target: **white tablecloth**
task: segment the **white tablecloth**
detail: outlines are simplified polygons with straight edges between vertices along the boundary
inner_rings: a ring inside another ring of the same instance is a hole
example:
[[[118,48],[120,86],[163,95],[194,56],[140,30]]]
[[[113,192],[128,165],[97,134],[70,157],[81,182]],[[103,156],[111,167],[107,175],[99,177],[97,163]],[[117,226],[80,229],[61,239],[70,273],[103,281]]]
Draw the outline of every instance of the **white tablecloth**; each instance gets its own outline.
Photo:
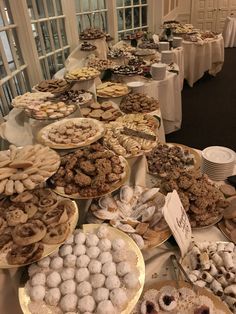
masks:
[[[205,43],[200,44],[187,41],[183,41],[184,55],[184,76],[191,88],[195,82],[201,78],[204,74],[204,72],[209,71],[210,74],[214,76],[221,70],[224,62],[224,42],[223,38],[220,34],[216,40],[203,41]]]
[[[236,47],[236,17],[227,17],[225,21],[223,32],[224,43],[224,47]]]
[[[174,63],[176,63],[179,67],[179,78],[181,90],[182,90],[183,86],[184,78],[184,51],[183,47],[181,47],[173,49],[174,53]]]

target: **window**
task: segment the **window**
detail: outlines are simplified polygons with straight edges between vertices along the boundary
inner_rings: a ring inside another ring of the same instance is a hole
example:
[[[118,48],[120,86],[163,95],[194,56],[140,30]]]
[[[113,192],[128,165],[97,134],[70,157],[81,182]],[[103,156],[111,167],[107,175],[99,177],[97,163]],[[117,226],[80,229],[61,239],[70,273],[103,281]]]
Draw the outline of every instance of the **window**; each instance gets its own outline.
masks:
[[[107,14],[106,1],[104,0],[75,0],[76,9],[76,13],[78,24],[79,33],[80,32],[84,30],[84,29],[93,27],[95,28],[99,28],[105,31],[106,32],[108,32],[107,21]]]
[[[0,0],[0,115],[4,116],[9,112],[11,104],[12,99],[18,95],[23,93],[30,89],[28,78],[26,70],[27,66],[24,61],[21,51],[17,33],[17,27],[14,23],[9,3],[11,1],[5,0]]]
[[[138,30],[147,30],[148,28],[147,17],[147,13],[148,7],[147,0],[117,0],[116,3],[117,16],[118,30],[119,35],[120,35]]]
[[[28,11],[30,16],[33,35],[37,49],[38,54],[44,78],[47,79],[51,78],[58,70],[64,67],[64,62],[69,54],[69,50],[70,46],[68,45],[65,26],[65,16],[63,15],[62,8],[61,0],[27,0]]]

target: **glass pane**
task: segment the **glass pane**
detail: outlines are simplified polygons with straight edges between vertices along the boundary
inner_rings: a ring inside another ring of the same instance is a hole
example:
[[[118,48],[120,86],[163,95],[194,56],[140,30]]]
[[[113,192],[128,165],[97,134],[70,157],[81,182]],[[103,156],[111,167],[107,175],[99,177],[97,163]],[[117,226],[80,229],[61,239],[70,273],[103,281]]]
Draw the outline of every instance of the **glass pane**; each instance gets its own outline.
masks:
[[[41,22],[40,24],[43,36],[44,43],[46,51],[47,52],[53,51],[52,50],[50,40],[49,34],[48,27],[46,22]]]
[[[53,5],[53,1],[52,0],[48,0],[46,1],[47,5],[48,13],[50,17],[53,16],[55,16],[55,14]]]
[[[59,19],[59,23],[60,31],[62,39],[63,46],[66,46],[68,44],[65,28],[65,23],[64,18],[60,18],[62,19]]]
[[[0,11],[0,27],[3,26],[4,26],[4,22]]]
[[[70,49],[68,48],[64,50],[65,59],[69,56],[70,52]]]
[[[133,0],[133,5],[138,5],[139,4],[139,0]]]
[[[107,30],[106,23],[106,16],[105,12],[98,12],[93,15],[93,23],[94,27],[99,28],[100,28],[105,31]]]
[[[9,42],[7,34],[5,31],[1,31],[3,32],[0,32],[0,38],[2,42],[4,50],[7,60],[9,67],[11,71],[15,70],[16,68],[13,57]]]
[[[44,78],[45,79],[49,79],[50,78],[48,74],[47,76],[47,71],[45,59],[44,59],[40,61],[42,70]]]
[[[32,0],[27,0],[27,2],[28,12],[31,19],[35,19],[35,16],[32,3]]]
[[[122,7],[123,5],[123,0],[117,0],[116,3],[117,8],[118,7]]]
[[[52,33],[54,42],[55,49],[59,49],[60,47],[60,45],[58,35],[57,28],[57,24],[56,20],[51,20],[53,21],[50,21]]]
[[[83,12],[91,11],[90,10],[89,5],[89,1],[87,0],[79,0],[82,1],[82,8]],[[94,0],[93,2],[95,2]]]
[[[131,0],[125,0],[124,3],[125,6],[130,6],[131,4]]]
[[[102,12],[101,15],[102,25],[102,29],[106,32],[108,32],[107,21],[107,13],[106,12]]]
[[[132,13],[131,14],[132,10],[131,8],[127,8],[126,10],[125,8],[125,15],[126,29],[128,29],[132,27],[132,15],[131,17]]]
[[[98,0],[99,4],[99,8],[102,9],[106,9],[106,1],[104,0]]]
[[[45,13],[43,4],[43,0],[36,0],[36,3],[38,14],[40,18],[45,17]]]
[[[92,26],[91,14],[87,14],[83,16],[83,29],[89,28],[93,27]]]
[[[62,52],[60,52],[56,54],[56,62],[57,70],[62,69],[60,68],[64,67],[63,55]]]
[[[81,11],[80,4],[80,0],[75,0],[76,13],[80,13]]]
[[[47,59],[49,68],[50,76],[50,78],[53,77],[53,76],[56,72],[56,67],[55,63],[54,56],[49,56]]]
[[[9,3],[11,1],[3,1],[3,5],[5,9],[6,21],[7,19],[8,24],[13,24],[13,22],[14,24],[13,19]]]
[[[84,3],[83,5],[83,9],[84,11],[92,11],[97,10],[99,9],[98,5],[98,1],[97,0],[93,0],[92,2],[91,0],[91,7],[89,7],[89,1],[83,1],[88,3],[87,4],[86,10],[85,9]]]
[[[123,10],[121,9],[119,10],[117,10],[117,14],[118,26],[118,31],[123,30]]]
[[[142,26],[148,25],[147,24],[147,7],[145,6],[143,7],[142,8]]]
[[[34,37],[38,53],[39,56],[43,55],[42,48],[39,35],[38,32],[38,23],[36,24],[32,23],[34,24],[31,24],[32,29],[33,33],[33,37]]]
[[[10,104],[12,100],[14,97],[10,87],[10,85],[8,81],[6,83],[2,85],[5,97],[8,103]]]
[[[141,0],[142,5],[143,4],[146,4],[147,2],[147,0]]]
[[[25,64],[24,63],[24,62],[20,47],[20,45],[17,34],[16,29],[11,29],[13,30],[10,30],[12,37],[11,37],[13,41],[13,45],[15,49],[19,65]]]
[[[0,78],[5,78],[3,77],[7,76],[7,74],[5,68],[3,64],[3,61],[1,55],[0,56]]]
[[[140,25],[140,20],[139,9],[141,8],[137,7],[134,7],[133,11],[134,13],[134,27],[139,27]]]
[[[82,24],[82,17],[81,16],[77,16],[77,20],[79,33],[82,32],[83,29]]]
[[[61,15],[64,13],[62,11],[61,0],[55,0],[56,3],[57,15]]]

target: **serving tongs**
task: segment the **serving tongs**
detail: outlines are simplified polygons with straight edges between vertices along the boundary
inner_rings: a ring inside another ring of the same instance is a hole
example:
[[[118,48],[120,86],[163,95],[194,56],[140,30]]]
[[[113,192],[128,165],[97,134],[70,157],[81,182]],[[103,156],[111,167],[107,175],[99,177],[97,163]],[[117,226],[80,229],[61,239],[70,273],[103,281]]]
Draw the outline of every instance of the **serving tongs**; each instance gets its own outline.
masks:
[[[177,258],[173,253],[170,257],[172,262],[175,274],[177,287],[179,290],[179,272],[181,272],[185,278],[187,282],[191,285],[192,290],[197,294],[198,294],[198,290],[196,285],[192,282],[188,275],[182,266],[179,262]]]

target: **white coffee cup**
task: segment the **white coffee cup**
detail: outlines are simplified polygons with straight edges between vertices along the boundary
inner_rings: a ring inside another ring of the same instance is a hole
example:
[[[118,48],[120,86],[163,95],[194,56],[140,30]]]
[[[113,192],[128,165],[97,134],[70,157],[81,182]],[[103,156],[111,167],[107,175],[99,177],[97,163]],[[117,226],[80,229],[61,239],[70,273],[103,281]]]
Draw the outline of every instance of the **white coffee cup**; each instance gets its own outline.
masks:
[[[131,87],[132,92],[135,93],[144,93],[144,82],[138,81],[130,81],[132,82],[128,82],[127,85],[130,89]]]
[[[153,80],[164,80],[166,76],[166,71],[167,65],[164,63],[155,63],[151,65],[151,69],[150,72],[152,76]]]
[[[159,52],[161,52],[165,50],[169,50],[170,49],[169,42],[164,42],[160,41],[159,44]]]
[[[182,47],[182,41],[183,41],[182,37],[173,37],[173,47],[175,48]]]
[[[173,50],[169,50],[165,51],[162,51],[161,54],[161,62],[167,64],[169,64],[173,62],[174,60],[174,54]]]

